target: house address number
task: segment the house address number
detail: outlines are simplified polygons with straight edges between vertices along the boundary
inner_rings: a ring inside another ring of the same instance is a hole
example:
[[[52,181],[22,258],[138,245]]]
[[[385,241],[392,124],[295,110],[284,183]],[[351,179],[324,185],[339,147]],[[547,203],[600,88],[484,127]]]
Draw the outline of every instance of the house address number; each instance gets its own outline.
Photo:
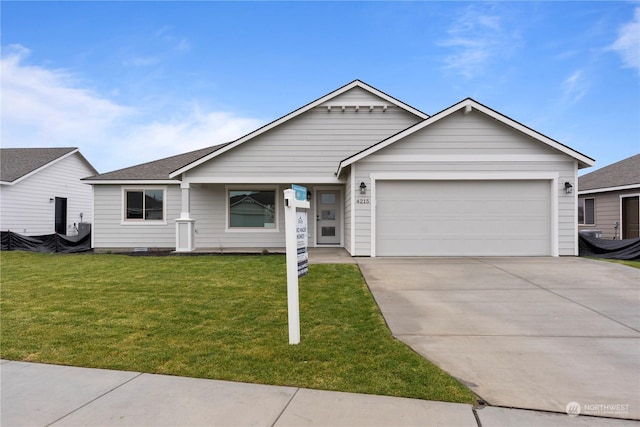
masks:
[[[370,204],[370,198],[357,198],[356,201],[357,204]]]

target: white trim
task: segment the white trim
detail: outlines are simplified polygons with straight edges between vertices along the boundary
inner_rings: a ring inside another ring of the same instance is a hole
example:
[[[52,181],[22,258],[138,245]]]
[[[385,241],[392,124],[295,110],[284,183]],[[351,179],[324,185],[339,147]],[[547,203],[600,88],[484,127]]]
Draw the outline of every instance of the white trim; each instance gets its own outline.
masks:
[[[559,207],[558,178],[557,176],[550,180],[550,194],[549,194],[551,205],[550,219],[551,221],[551,256],[555,257],[559,257]]]
[[[377,204],[376,193],[376,184],[377,180],[384,181],[402,180],[415,181],[422,181],[439,180],[448,181],[491,180],[495,181],[524,180],[549,181],[549,188],[551,201],[550,212],[551,227],[549,231],[551,235],[551,256],[559,257],[559,228],[558,219],[559,211],[558,202],[559,194],[558,189],[559,173],[551,171],[537,172],[515,172],[473,171],[468,172],[448,171],[436,171],[432,172],[410,173],[395,172],[385,173],[370,173],[371,203],[371,257],[376,257],[376,208]]]
[[[388,102],[406,110],[411,113],[421,118],[425,119],[429,116],[422,112],[358,80],[356,80],[298,109],[248,134],[225,146],[171,173],[170,178],[176,177],[236,147],[241,144],[262,134],[330,100],[354,88],[358,87],[386,100]]]
[[[444,162],[449,163],[472,162],[476,163],[481,162],[497,163],[504,162],[567,162],[566,156],[562,154],[480,154],[449,154],[435,155],[426,154],[422,155],[377,155],[366,158],[367,163],[413,162],[431,162],[435,163]]]
[[[182,181],[178,180],[96,180],[86,179],[84,180],[80,180],[84,183],[94,185],[134,185],[132,186],[139,185],[180,185]]]
[[[433,171],[429,172],[392,172],[370,173],[371,180],[544,180],[559,179],[559,172],[555,171],[525,172],[507,171],[508,172],[485,171]]]
[[[636,189],[640,189],[640,184],[631,184],[627,185],[612,187],[608,187],[596,189],[578,191],[578,195],[582,195],[598,193],[615,191],[619,191]]]
[[[281,193],[279,185],[260,185],[246,184],[239,185],[225,185],[225,202],[226,206],[225,223],[225,233],[276,233],[280,231],[279,225],[280,211],[280,197],[279,193]],[[230,203],[229,191],[246,191],[248,190],[274,190],[274,212],[275,216],[274,220],[275,228],[255,227],[230,227]]]
[[[638,197],[640,200],[640,193],[635,193],[631,194],[623,194],[619,196],[619,219],[620,239],[624,239],[622,221],[623,223],[622,200],[624,198]],[[640,210],[639,212],[639,217],[638,219],[640,223]]]
[[[350,252],[352,256],[357,255],[356,242],[356,210],[355,212],[356,206],[355,200],[356,198],[356,182],[356,166],[354,163],[351,167],[350,188],[348,191],[350,191],[350,211],[351,209],[350,220],[351,225],[350,234]]]
[[[0,184],[5,185],[10,185],[8,186],[14,185],[24,180],[57,163],[76,153],[79,153],[79,148],[75,148],[75,149],[51,161],[28,173],[20,177],[13,181],[4,181],[0,182]]]
[[[121,186],[121,220],[120,225],[127,226],[163,226],[168,224],[167,213],[168,195],[167,186],[141,186],[131,185],[129,186]],[[129,219],[126,218],[126,212],[127,206],[126,195],[127,191],[141,191],[143,192],[147,190],[163,190],[163,220]]]
[[[463,110],[469,106],[508,126],[552,147],[553,148],[575,159],[584,166],[593,166],[596,161],[575,151],[546,136],[535,131],[469,98],[468,98],[408,128],[403,131],[376,144],[340,162],[336,175],[340,176],[343,168],[368,156],[434,123],[462,109]]]
[[[574,225],[573,229],[574,237],[574,256],[579,256],[579,235],[578,212],[578,192],[574,190],[573,195],[573,200],[574,210],[573,217]],[[574,187],[578,187],[578,165],[574,161],[574,178],[573,176]]]
[[[193,178],[186,176],[183,181],[174,181],[178,183],[199,184],[213,184],[254,185],[263,185],[267,184],[276,185],[284,183],[293,183],[302,182],[308,184],[325,184],[344,185],[344,181],[340,180],[332,174],[324,177],[312,176],[262,176],[226,177],[199,177]]]

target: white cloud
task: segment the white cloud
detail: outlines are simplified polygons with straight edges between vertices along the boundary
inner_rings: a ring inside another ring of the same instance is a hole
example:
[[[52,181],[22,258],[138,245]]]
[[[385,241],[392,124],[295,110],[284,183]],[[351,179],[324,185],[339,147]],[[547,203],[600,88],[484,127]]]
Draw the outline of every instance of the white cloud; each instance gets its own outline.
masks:
[[[448,36],[437,44],[442,47],[450,48],[451,52],[444,58],[444,68],[455,72],[469,79],[481,72],[491,60],[509,53],[517,43],[517,38],[514,34],[510,34],[504,27],[503,18],[489,10],[482,10],[485,6],[473,4],[465,9],[463,13],[452,23],[447,31]]]
[[[564,90],[564,96],[566,101],[573,103],[578,101],[586,94],[587,90],[587,83],[586,79],[582,70],[578,70],[573,73],[563,82]]]
[[[197,104],[185,112],[176,112],[169,118],[161,111],[149,111],[149,105],[121,105],[82,86],[77,77],[68,71],[24,64],[30,50],[16,45],[6,48],[0,61],[2,107],[0,119],[2,147],[32,147],[77,146],[89,161],[101,172],[112,170],[233,140],[255,129],[264,123],[260,120],[238,117],[228,112],[203,111]]]
[[[617,52],[621,57],[625,67],[634,68],[640,72],[640,7],[636,7],[634,13],[634,17],[632,21],[621,26],[618,32],[618,37],[611,47],[611,49]]]

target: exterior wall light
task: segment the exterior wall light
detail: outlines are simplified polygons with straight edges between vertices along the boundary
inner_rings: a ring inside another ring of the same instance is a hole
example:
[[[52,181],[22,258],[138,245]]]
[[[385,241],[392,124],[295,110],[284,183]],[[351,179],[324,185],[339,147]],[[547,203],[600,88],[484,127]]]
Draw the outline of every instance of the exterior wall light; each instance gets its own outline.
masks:
[[[366,194],[366,189],[367,187],[365,183],[363,182],[361,182],[359,187],[360,189],[360,194],[362,194],[362,195]]]
[[[571,194],[572,192],[573,187],[572,186],[569,182],[565,182],[564,185],[565,193],[567,194]]]

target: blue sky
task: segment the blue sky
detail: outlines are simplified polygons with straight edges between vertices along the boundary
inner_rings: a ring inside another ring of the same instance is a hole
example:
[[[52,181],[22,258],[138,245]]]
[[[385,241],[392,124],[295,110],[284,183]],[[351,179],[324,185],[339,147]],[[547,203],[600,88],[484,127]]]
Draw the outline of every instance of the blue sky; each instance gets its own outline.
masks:
[[[363,2],[221,2],[209,1],[187,2],[1,2],[1,145],[10,147],[77,146],[100,173],[233,140],[355,79],[361,80],[431,115],[468,96],[593,158],[598,168],[640,152],[640,2]]]

